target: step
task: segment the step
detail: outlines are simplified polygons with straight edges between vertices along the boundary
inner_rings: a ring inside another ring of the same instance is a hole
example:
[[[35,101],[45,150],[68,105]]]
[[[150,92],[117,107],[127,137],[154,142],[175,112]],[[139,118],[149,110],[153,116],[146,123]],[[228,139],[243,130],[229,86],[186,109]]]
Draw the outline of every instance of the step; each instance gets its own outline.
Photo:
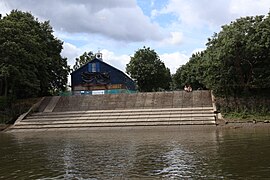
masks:
[[[164,118],[150,118],[132,119],[109,119],[104,119],[86,120],[70,120],[52,121],[53,120],[45,121],[21,121],[18,125],[18,126],[23,125],[30,125],[28,124],[34,125],[49,124],[47,125],[54,124],[68,124],[85,123],[83,124],[90,123],[88,124],[95,123],[106,123],[110,122],[110,123],[129,122],[159,122],[166,121],[170,122],[177,121],[211,121],[215,120],[215,118],[214,116],[211,116],[207,117],[190,117],[180,118],[176,117]]]
[[[130,131],[131,130],[140,130],[159,129],[157,130],[164,129],[172,127],[175,128],[182,128],[178,130],[184,129],[195,130],[199,128],[199,130],[206,128],[212,128],[216,126],[216,124],[211,124],[213,123],[209,124],[186,124],[174,125],[170,125],[146,126],[125,126],[105,127],[70,127],[68,128],[64,127],[58,128],[54,128],[26,129],[9,129],[8,131],[12,133],[13,132],[18,133],[23,132],[21,133],[30,132],[53,132],[58,131],[56,132],[67,131],[84,131],[99,132],[115,130],[119,131],[120,130],[126,130]]]
[[[213,110],[213,107],[195,107],[191,108],[167,108],[149,109],[126,109],[108,110],[100,110],[82,111],[76,111],[58,112],[41,112],[32,114],[33,116],[40,115],[54,115],[71,114],[77,114],[90,113],[94,114],[109,113],[122,113],[127,112],[125,113],[131,112],[129,113],[142,112],[158,112],[175,111],[196,111]]]
[[[184,125],[215,125],[215,121],[181,121],[171,122],[165,121],[167,122],[134,122],[128,123],[124,122],[116,123],[105,123],[87,124],[70,124],[63,126],[62,124],[48,125],[39,125],[41,126],[36,125],[14,126],[13,129],[40,129],[59,128],[73,128],[92,127],[119,127],[138,126],[161,126]]]
[[[212,113],[208,113],[206,114],[155,114],[137,115],[132,115],[134,114],[127,115],[109,116],[101,116],[103,115],[95,116],[86,116],[60,117],[53,117],[55,118],[48,117],[38,118],[40,117],[32,118],[28,118],[23,120],[22,122],[41,121],[52,121],[71,120],[97,120],[102,119],[107,120],[112,119],[110,120],[123,119],[133,119],[156,118],[176,118],[195,117],[214,117],[214,114]]]
[[[149,109],[147,110],[139,109],[141,110],[117,110],[111,111],[113,110],[101,111],[82,111],[64,112],[60,112],[44,113],[35,113],[30,116],[29,117],[29,118],[38,116],[39,117],[54,116],[58,117],[59,116],[75,116],[79,115],[82,116],[90,114],[93,115],[97,114],[100,115],[105,115],[110,114],[108,115],[121,114],[131,114],[129,113],[136,114],[149,114],[149,113],[153,114],[157,113],[157,114],[176,113],[201,113],[208,112],[213,113],[213,108],[201,109],[178,109],[174,108],[172,109],[168,109],[164,110],[160,109],[154,110]]]
[[[99,116],[119,116],[140,115],[151,115],[156,114],[156,115],[175,114],[207,114],[212,113],[213,115],[214,111],[212,110],[205,110],[203,111],[170,111],[160,112],[162,111],[154,112],[155,111],[149,112],[151,111],[145,112],[121,112],[123,113],[118,112],[114,112],[108,113],[109,112],[103,113],[87,113],[65,114],[34,114],[26,118],[29,119],[33,119],[40,118],[38,119],[47,118],[55,118],[74,117],[80,117]]]

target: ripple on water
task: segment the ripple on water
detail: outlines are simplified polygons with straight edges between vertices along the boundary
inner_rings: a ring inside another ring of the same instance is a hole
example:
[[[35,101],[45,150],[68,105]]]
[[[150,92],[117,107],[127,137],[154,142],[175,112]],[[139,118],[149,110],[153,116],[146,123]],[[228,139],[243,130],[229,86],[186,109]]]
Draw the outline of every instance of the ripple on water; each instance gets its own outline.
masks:
[[[0,141],[1,145],[0,150],[1,157],[0,166],[0,179],[122,179],[159,178],[170,179],[168,178],[183,179],[187,178],[196,179],[233,179],[237,178],[242,179],[262,179],[266,177],[270,177],[270,157],[267,155],[270,148],[269,142],[270,138],[269,133],[257,131],[243,131],[245,130],[232,131],[200,130],[196,131],[179,129],[177,130],[164,130],[160,131],[152,130],[116,131],[90,132],[85,131],[77,132],[66,132],[1,134],[0,135]]]

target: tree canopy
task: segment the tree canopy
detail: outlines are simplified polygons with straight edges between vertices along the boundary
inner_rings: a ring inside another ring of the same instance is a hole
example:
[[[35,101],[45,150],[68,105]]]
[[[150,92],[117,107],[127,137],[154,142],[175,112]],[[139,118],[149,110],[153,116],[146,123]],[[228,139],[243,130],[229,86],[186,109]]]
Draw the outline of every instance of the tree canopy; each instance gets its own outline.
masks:
[[[268,13],[268,16],[260,16],[242,17],[233,22],[228,25],[224,25],[219,33],[215,33],[208,41],[206,50],[201,53],[194,54],[190,59],[190,61],[185,65],[179,68],[174,76],[174,82],[180,82],[180,84],[186,83],[190,83],[195,86],[198,83],[214,91],[217,95],[224,96],[239,96],[246,93],[270,89],[270,18]]]
[[[76,70],[87,63],[95,58],[95,54],[91,51],[87,52],[89,53],[85,52],[80,56],[81,57],[75,59],[75,65],[73,67],[74,72]]]
[[[139,91],[148,92],[161,90],[162,89],[167,90],[170,88],[171,76],[170,71],[160,59],[157,53],[149,47],[148,48],[144,47],[143,48],[136,51],[134,55],[131,59],[129,63],[126,67],[126,72],[136,81],[138,88]]]
[[[195,53],[197,54],[193,54],[189,61],[189,62],[177,69],[176,73],[173,76],[173,80],[174,88],[177,89],[184,89],[182,88],[186,85],[192,85],[192,88],[195,89],[204,89],[205,87],[206,86],[202,83],[203,79],[203,74],[205,69],[201,62],[202,60],[202,53]]]
[[[53,36],[53,30],[48,21],[39,22],[31,13],[14,10],[11,13],[0,19],[0,95],[13,95],[19,98],[48,95],[61,90],[65,90],[67,82],[67,77],[70,69],[67,63],[67,59],[61,57],[62,43],[60,40]]]

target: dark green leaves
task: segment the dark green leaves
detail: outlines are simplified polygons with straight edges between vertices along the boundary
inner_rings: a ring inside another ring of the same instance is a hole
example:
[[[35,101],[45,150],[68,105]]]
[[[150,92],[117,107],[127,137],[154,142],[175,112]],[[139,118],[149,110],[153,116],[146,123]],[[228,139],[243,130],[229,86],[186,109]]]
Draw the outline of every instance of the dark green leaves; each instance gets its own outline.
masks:
[[[202,53],[196,54],[192,56],[187,64],[179,68],[174,76],[174,81],[178,87],[188,83],[193,85],[196,89],[197,85],[202,85],[214,91],[216,95],[225,96],[240,96],[246,93],[251,94],[249,93],[257,92],[261,90],[270,89],[270,17],[269,16],[264,16],[246,17],[238,19],[230,24],[222,26],[222,30],[218,33],[215,33],[208,41],[206,50]]]
[[[87,52],[89,53],[85,52],[80,56],[81,57],[75,59],[76,61],[74,66],[73,67],[74,72],[76,70],[87,63],[95,58],[95,54],[91,51]]]
[[[0,63],[2,71],[6,71],[7,67],[9,67],[5,76],[0,76],[0,81],[2,84],[0,90],[0,95],[9,94],[20,98],[52,94],[60,90],[65,89],[67,81],[67,76],[69,72],[69,68],[67,65],[67,60],[62,58],[60,54],[62,49],[62,42],[53,36],[52,28],[47,21],[45,22],[40,22],[29,13],[13,10],[11,13],[0,20]],[[5,77],[8,80],[5,82]]]
[[[164,90],[168,90],[170,87],[171,77],[169,69],[165,67],[164,63],[162,62],[156,52],[148,47],[148,48],[145,47],[142,49],[137,50],[134,55],[131,59],[129,63],[126,67],[126,71],[137,83],[139,91],[148,92],[153,91]]]

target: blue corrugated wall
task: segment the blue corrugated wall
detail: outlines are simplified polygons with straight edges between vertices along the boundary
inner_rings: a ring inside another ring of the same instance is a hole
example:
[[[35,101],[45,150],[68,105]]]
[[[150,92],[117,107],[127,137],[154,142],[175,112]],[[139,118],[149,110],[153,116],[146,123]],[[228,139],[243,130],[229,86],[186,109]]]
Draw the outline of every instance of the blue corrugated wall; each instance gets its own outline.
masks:
[[[135,82],[124,73],[123,72],[104,62],[97,59],[95,59],[75,71],[71,73],[71,79],[72,87],[79,85],[84,83],[81,77],[81,74],[84,72],[93,72],[94,69],[96,71],[94,72],[108,73],[110,76],[110,83],[108,84],[123,84],[130,90],[136,90]],[[93,66],[96,66],[96,68],[93,68]]]

